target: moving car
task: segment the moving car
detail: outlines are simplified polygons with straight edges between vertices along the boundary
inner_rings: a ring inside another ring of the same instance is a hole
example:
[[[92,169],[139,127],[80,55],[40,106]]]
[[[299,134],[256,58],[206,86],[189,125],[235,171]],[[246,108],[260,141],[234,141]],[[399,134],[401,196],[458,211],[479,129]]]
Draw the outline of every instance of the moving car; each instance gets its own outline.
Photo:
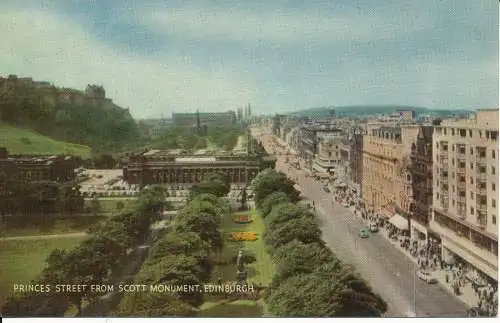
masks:
[[[369,228],[370,230],[370,232],[374,233],[379,231],[379,229],[377,225],[373,223],[371,223]]]
[[[359,237],[362,238],[368,238],[370,234],[369,235],[369,230],[365,228],[363,228],[359,230]]]
[[[419,270],[417,274],[418,278],[424,281],[429,284],[432,284],[437,283],[437,280],[433,277],[432,276],[429,272],[423,270]]]

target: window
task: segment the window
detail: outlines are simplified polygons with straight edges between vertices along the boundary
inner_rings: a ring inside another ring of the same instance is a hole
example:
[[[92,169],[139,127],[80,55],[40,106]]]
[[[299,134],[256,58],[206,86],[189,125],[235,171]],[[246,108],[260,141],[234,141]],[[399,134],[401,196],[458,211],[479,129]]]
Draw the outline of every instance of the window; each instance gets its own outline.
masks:
[[[473,162],[470,162],[470,169],[474,169],[474,167]]]
[[[495,174],[495,166],[491,166],[491,172],[494,176]]]
[[[464,129],[460,129],[458,130],[461,137],[466,137],[466,130]]]
[[[470,147],[470,155],[473,155],[474,150],[473,147]]]
[[[471,200],[474,200],[474,191],[473,193],[471,190],[470,195]]]
[[[493,208],[496,208],[496,200],[494,199],[490,200],[493,202],[491,204]]]
[[[436,199],[439,199],[440,197],[440,195],[438,191],[436,194]]]
[[[474,207],[471,207],[470,210],[470,212],[473,216],[474,214]]]
[[[482,138],[482,132],[480,129],[479,133],[479,137]]]
[[[452,206],[455,206],[455,200],[452,200]]]
[[[451,132],[452,136],[456,135],[455,134],[455,129],[453,128],[452,127]]]
[[[469,137],[472,137],[473,136],[472,131],[473,130],[469,130]]]
[[[492,186],[492,191],[496,191],[496,187],[495,183],[492,183],[491,188]]]
[[[495,225],[496,225],[496,216],[494,215],[492,215],[492,224]]]
[[[496,154],[495,150],[492,150],[492,159],[495,159],[496,158]]]
[[[492,131],[491,134],[491,139],[495,141],[497,140],[498,136],[498,131]]]
[[[443,131],[444,135],[447,135],[447,128],[444,128]]]
[[[470,184],[474,184],[474,180],[473,177],[470,177]]]

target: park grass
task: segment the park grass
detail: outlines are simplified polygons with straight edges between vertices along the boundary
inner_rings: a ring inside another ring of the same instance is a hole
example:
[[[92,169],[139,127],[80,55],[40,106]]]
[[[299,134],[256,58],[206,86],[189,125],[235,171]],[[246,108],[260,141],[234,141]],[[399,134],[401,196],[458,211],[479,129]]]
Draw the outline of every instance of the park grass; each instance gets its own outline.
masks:
[[[0,241],[0,308],[12,291],[13,284],[28,283],[31,279],[35,279],[41,272],[45,265],[45,261],[50,252],[57,248],[62,249],[69,249],[74,247],[82,241],[85,237],[60,237],[60,238],[24,240],[10,240]]]
[[[112,199],[108,198],[104,199],[100,199],[98,198],[100,206],[101,206],[101,213],[104,215],[112,213],[115,213],[119,211],[121,211],[117,209],[117,203],[120,202],[124,204],[124,208],[122,209],[125,209],[131,206],[135,203],[137,199],[125,199],[121,198],[117,197],[119,198],[114,198]],[[92,202],[92,200],[90,199],[86,199],[85,202],[84,207],[90,207]]]
[[[33,221],[18,221],[13,224],[14,217],[5,219],[7,222],[3,224],[2,228],[0,228],[0,237],[19,237],[26,236],[49,235],[64,234],[84,232],[91,227],[104,220],[106,216],[81,215],[83,216],[63,217],[48,217],[44,220],[42,216]]]
[[[30,130],[15,127],[4,123],[0,123],[0,147],[6,147],[10,155],[11,154],[17,154],[50,155],[72,155],[84,157],[90,157],[91,153],[91,147],[60,141],[58,141]]]
[[[255,255],[256,259],[254,263],[247,265],[248,271],[248,275],[247,279],[252,282],[264,286],[268,286],[271,281],[275,271],[275,266],[271,258],[267,252],[263,237],[265,226],[263,220],[258,214],[256,210],[248,210],[250,211],[237,212],[223,218],[222,223],[222,227],[226,239],[229,239],[231,232],[240,231],[249,231],[257,233],[258,239],[254,241],[237,242],[233,242],[226,240],[224,248],[222,252],[223,257],[231,257],[232,253],[231,244],[235,244],[243,249],[251,252]],[[266,307],[262,299],[256,301],[250,300],[246,300],[228,301],[207,295],[205,303],[200,307],[198,316],[203,317],[262,317],[267,312]],[[216,265],[213,272],[214,282],[220,277],[224,281],[236,281],[236,264]],[[233,222],[233,217],[240,214],[251,214],[253,221],[245,224],[241,224]]]

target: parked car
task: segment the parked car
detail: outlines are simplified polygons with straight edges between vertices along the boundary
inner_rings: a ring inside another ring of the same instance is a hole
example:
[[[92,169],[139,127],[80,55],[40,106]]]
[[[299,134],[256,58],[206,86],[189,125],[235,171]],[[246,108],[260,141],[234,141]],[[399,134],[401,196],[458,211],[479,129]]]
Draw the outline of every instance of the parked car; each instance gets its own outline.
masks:
[[[368,238],[370,234],[369,235],[369,230],[365,228],[363,228],[359,230],[359,237],[362,238]]]
[[[419,270],[417,274],[418,278],[424,281],[429,284],[432,284],[437,283],[437,280],[433,277],[432,276],[429,272],[423,270]]]
[[[379,231],[379,230],[378,226],[374,223],[372,223],[369,228],[370,230],[370,232],[374,233]]]

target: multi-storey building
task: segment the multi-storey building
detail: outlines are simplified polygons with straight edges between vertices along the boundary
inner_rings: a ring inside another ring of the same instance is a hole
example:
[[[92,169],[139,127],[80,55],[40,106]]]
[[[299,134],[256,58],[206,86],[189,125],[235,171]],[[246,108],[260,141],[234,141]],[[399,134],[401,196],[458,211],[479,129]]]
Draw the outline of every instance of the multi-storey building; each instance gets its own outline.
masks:
[[[70,156],[23,156],[17,155],[9,156],[6,148],[0,148],[0,213],[5,214],[10,214],[15,213],[14,201],[27,197],[25,196],[19,196],[18,187],[33,187],[34,184],[41,183],[69,183],[75,180],[76,175],[74,170],[78,165],[76,160]],[[42,196],[42,192],[35,190],[36,194],[41,193],[37,201],[40,204],[46,201],[46,196]],[[35,207],[30,211],[35,212],[39,211]]]
[[[432,166],[433,164],[433,151],[432,138],[434,126],[424,125],[419,127],[418,135],[414,144],[412,144],[411,150],[409,170],[412,180],[412,188],[413,204],[410,208],[411,220],[410,227],[412,237],[416,237],[420,240],[426,239],[428,235],[428,226],[432,204],[433,186]]]
[[[308,164],[311,169],[314,168],[319,172],[327,172],[337,164],[334,161],[340,160],[340,139],[342,132],[340,128],[323,125],[319,126],[306,124],[299,127],[300,129],[298,148],[298,151],[301,156]]]
[[[408,170],[410,152],[412,143],[414,142],[418,132],[418,126],[414,125],[401,125],[392,127],[382,127],[378,129],[373,129],[367,134],[363,136],[363,171],[362,196],[366,206],[381,216],[390,218],[402,230],[409,230],[409,220],[408,216],[412,200],[411,175]]]
[[[433,199],[432,218],[430,222],[430,229],[440,235],[442,243],[442,256],[445,261],[459,261],[464,263],[493,279],[498,280],[498,177],[498,147],[499,117],[498,110],[478,110],[474,119],[450,120],[445,120],[435,130],[433,136],[433,150],[435,150],[433,158]]]
[[[351,177],[352,182],[357,184],[362,192],[363,188],[362,186],[363,178],[363,131],[358,129],[353,135],[351,142],[352,147],[350,159]]]

